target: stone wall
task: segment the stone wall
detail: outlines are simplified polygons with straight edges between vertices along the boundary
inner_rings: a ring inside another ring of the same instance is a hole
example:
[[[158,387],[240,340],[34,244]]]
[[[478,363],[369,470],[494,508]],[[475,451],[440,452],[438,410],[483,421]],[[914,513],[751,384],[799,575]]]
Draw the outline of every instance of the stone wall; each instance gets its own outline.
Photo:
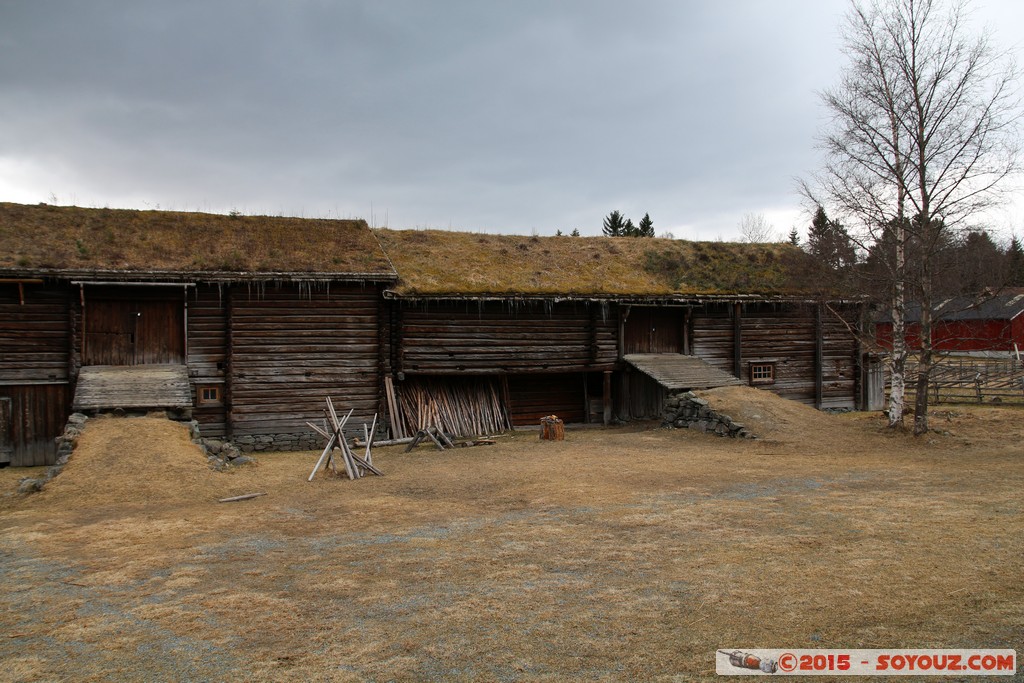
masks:
[[[322,451],[325,445],[325,439],[314,432],[297,434],[276,434],[239,436],[229,439],[240,451],[248,453],[263,451]]]
[[[744,438],[757,438],[744,427],[744,425],[734,422],[731,417],[710,408],[708,401],[700,398],[690,391],[672,391],[666,397],[663,414],[664,426],[669,427],[695,429],[705,433],[713,433],[723,437]]]

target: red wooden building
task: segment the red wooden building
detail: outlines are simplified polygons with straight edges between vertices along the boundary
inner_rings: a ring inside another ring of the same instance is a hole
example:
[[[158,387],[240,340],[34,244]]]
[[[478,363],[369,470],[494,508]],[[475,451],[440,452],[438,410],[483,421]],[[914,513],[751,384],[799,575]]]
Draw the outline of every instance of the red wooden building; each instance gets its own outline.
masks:
[[[977,298],[963,297],[951,298],[940,303],[933,316],[932,331],[933,348],[937,351],[951,353],[995,355],[1006,355],[1024,352],[1024,292],[1019,290],[993,295],[985,295]],[[920,349],[920,308],[915,306],[909,306],[907,313],[906,341],[909,348]],[[880,346],[888,350],[892,347],[892,319],[883,319],[877,323],[877,338]]]

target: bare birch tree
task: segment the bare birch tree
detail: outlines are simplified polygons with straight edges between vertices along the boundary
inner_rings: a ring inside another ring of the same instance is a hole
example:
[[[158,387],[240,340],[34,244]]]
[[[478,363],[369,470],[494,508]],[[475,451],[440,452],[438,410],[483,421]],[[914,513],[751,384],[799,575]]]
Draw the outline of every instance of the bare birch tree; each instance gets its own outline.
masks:
[[[775,241],[777,235],[773,227],[768,221],[763,214],[757,213],[747,213],[742,218],[738,226],[741,236],[743,242],[752,243],[765,243]]]
[[[931,334],[936,254],[949,239],[950,232],[966,227],[970,219],[999,199],[1004,180],[1017,170],[1019,101],[1014,90],[1016,74],[1013,62],[992,47],[987,35],[971,36],[965,23],[965,3],[955,0],[867,0],[853,3],[842,32],[848,63],[839,86],[822,94],[823,102],[832,114],[832,124],[822,141],[829,161],[804,190],[817,201],[826,201],[855,231],[864,250],[886,240],[893,247],[878,250],[882,286],[893,320],[893,346],[890,362],[892,381],[889,416],[890,426],[903,426],[906,368],[905,319],[908,295],[921,305],[921,347],[918,359],[914,430],[918,434],[928,430],[928,383],[933,360]]]

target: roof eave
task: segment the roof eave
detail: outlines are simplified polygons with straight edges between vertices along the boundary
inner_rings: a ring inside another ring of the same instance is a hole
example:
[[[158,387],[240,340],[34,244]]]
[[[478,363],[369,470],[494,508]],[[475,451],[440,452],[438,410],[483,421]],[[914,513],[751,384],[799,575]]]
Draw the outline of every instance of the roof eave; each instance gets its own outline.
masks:
[[[384,293],[386,299],[411,301],[418,300],[449,301],[552,301],[556,302],[567,301],[610,302],[629,304],[675,304],[680,305],[719,302],[765,302],[816,303],[822,301],[837,303],[860,303],[861,299],[856,298],[831,296],[823,297],[810,294],[729,294],[671,293],[663,294],[555,293],[542,294],[536,293],[446,293],[398,292],[388,288]]]
[[[398,280],[397,274],[385,272],[326,272],[318,271],[308,272],[286,271],[191,271],[169,270],[120,270],[116,269],[88,270],[41,268],[0,268],[0,272],[4,277],[23,278],[73,279],[82,281],[97,280],[114,280],[126,282],[143,282],[155,280],[170,281],[236,282],[255,281],[335,282],[340,281],[360,282],[371,281],[392,283]]]

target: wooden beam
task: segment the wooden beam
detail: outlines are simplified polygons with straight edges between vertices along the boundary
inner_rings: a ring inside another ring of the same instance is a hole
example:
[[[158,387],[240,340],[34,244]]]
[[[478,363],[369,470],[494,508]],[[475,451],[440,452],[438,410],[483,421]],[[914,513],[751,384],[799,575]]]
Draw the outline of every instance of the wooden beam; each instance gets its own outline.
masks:
[[[604,426],[610,425],[612,414],[612,389],[611,387],[612,371],[604,371],[603,376],[603,422]]]
[[[823,308],[821,304],[815,305],[815,335],[814,368],[815,407],[820,410],[823,405],[823,391],[824,335]]]
[[[235,428],[233,414],[233,391],[235,371],[233,357],[234,335],[234,320],[233,285],[226,285],[223,297],[223,314],[225,318],[224,365],[224,376],[225,380],[223,400],[225,415],[225,434],[228,441],[234,436]]]
[[[692,351],[691,346],[691,339],[690,335],[692,319],[692,309],[688,307],[684,311],[682,327],[681,333],[683,350],[681,351],[685,355],[691,355]]]
[[[733,373],[735,377],[742,379],[742,308],[740,303],[734,303],[733,310]]]
[[[620,415],[621,419],[631,420],[633,415],[632,409],[633,407],[632,393],[630,385],[630,378],[631,374],[629,366],[621,374],[621,388],[622,394],[620,398],[620,405],[624,406],[624,414]]]
[[[629,305],[620,308],[618,331],[618,341],[617,358],[620,362],[624,354],[625,334],[625,325],[630,313],[631,308]]]

